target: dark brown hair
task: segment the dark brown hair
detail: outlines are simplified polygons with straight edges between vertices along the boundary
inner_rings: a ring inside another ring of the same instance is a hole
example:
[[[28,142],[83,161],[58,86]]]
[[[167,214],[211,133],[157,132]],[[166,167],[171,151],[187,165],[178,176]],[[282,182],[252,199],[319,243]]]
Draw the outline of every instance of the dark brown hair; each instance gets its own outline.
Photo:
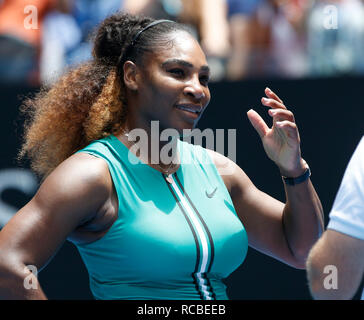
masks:
[[[24,136],[24,141],[19,152],[18,159],[28,156],[32,169],[41,176],[45,177],[64,160],[93,141],[118,132],[126,120],[127,112],[127,104],[123,79],[123,64],[128,60],[142,64],[145,52],[153,52],[158,47],[165,47],[166,43],[171,42],[170,32],[182,30],[186,31],[185,27],[175,22],[167,22],[158,24],[142,32],[136,41],[131,47],[132,38],[142,29],[155,20],[150,18],[131,15],[119,12],[105,19],[97,29],[94,36],[93,59],[67,72],[50,88],[42,88],[34,98],[29,98],[24,102],[21,110],[26,117]]]

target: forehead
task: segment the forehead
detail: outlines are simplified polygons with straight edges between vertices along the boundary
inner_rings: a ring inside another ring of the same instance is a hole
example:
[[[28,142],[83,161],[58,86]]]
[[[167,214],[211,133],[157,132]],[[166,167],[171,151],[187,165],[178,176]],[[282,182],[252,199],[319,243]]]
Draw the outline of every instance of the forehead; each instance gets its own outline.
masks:
[[[158,63],[162,63],[167,60],[171,59],[175,59],[184,60],[192,64],[196,67],[199,68],[207,65],[206,57],[202,49],[197,40],[193,38],[194,37],[187,32],[183,31],[178,31],[170,34],[170,43],[166,46],[157,48],[150,58]]]

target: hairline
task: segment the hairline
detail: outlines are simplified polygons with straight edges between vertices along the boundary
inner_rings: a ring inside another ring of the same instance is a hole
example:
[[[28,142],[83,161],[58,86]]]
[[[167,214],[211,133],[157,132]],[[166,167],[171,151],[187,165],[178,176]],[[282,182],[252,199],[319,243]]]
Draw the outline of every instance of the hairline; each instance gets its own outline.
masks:
[[[177,29],[171,30],[168,32],[164,33],[165,37],[157,43],[149,47],[151,49],[145,52],[140,56],[135,59],[138,60],[143,61],[145,56],[149,54],[156,54],[158,50],[160,52],[166,50],[170,50],[174,47],[174,43],[177,36],[176,34],[179,33],[183,33],[188,35],[193,39],[200,45],[198,41],[191,32],[190,33],[187,29],[181,28],[182,29]],[[135,63],[139,63],[136,60]],[[168,45],[168,48],[165,47]]]

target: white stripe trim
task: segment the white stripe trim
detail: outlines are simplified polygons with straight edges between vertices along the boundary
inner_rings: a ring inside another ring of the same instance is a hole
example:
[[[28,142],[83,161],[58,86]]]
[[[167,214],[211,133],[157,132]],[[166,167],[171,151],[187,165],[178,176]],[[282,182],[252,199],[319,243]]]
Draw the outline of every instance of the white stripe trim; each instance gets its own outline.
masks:
[[[201,273],[197,273],[196,275],[199,283],[200,290],[205,294],[205,298],[208,300],[209,300],[213,299],[211,298],[212,292],[210,292],[209,287],[210,286],[206,285],[207,283],[207,279],[203,279]]]
[[[169,176],[172,178],[172,186],[174,190],[177,194],[179,198],[181,203],[183,206],[196,229],[202,245],[202,262],[199,269],[197,273],[198,284],[200,288],[206,299],[211,300],[212,298],[208,296],[209,294],[208,287],[204,284],[208,282],[201,277],[201,273],[206,272],[209,255],[209,252],[207,239],[202,227],[194,212],[189,204],[184,197],[176,184],[174,179],[172,175]]]
[[[201,241],[203,254],[202,253],[203,258],[202,263],[200,269],[198,273],[206,272],[209,252],[208,251],[208,246],[206,237],[201,226],[201,225],[193,212],[191,208],[181,193],[179,189],[174,180],[173,179],[172,185],[175,191],[178,195],[182,204],[186,210],[197,231]]]

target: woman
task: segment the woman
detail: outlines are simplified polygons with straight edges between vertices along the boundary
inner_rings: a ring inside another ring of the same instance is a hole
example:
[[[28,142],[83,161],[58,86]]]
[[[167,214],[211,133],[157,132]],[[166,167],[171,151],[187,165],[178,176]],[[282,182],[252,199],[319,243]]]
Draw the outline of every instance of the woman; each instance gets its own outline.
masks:
[[[31,111],[21,155],[28,154],[32,161],[32,167],[45,178],[34,198],[13,217],[0,233],[0,297],[9,298],[46,299],[41,287],[30,290],[24,289],[24,267],[30,264],[41,270],[66,238],[77,246],[90,275],[90,287],[96,299],[227,299],[223,280],[243,262],[249,245],[296,268],[303,268],[307,254],[323,228],[320,202],[309,179],[309,171],[300,154],[299,137],[293,116],[274,93],[267,89],[264,104],[269,106],[274,125],[270,130],[255,111],[248,111],[248,117],[262,138],[265,150],[285,177],[297,177],[295,185],[285,185],[288,202],[284,204],[257,190],[247,176],[234,162],[215,152],[175,139],[171,139],[173,161],[153,163],[151,155],[155,150],[146,147],[158,145],[160,153],[167,142],[153,139],[151,121],[158,120],[161,129],[173,128],[181,135],[185,129],[192,129],[210,100],[208,85],[209,72],[205,56],[196,40],[179,24],[169,21],[156,21],[118,13],[105,20],[98,29],[94,46],[94,61],[68,73],[53,87],[27,103]],[[150,140],[139,155],[131,151],[135,142],[127,135],[136,129],[143,129]],[[213,161],[209,164],[199,161],[199,154],[207,155]],[[221,175],[227,161],[234,174]]]

